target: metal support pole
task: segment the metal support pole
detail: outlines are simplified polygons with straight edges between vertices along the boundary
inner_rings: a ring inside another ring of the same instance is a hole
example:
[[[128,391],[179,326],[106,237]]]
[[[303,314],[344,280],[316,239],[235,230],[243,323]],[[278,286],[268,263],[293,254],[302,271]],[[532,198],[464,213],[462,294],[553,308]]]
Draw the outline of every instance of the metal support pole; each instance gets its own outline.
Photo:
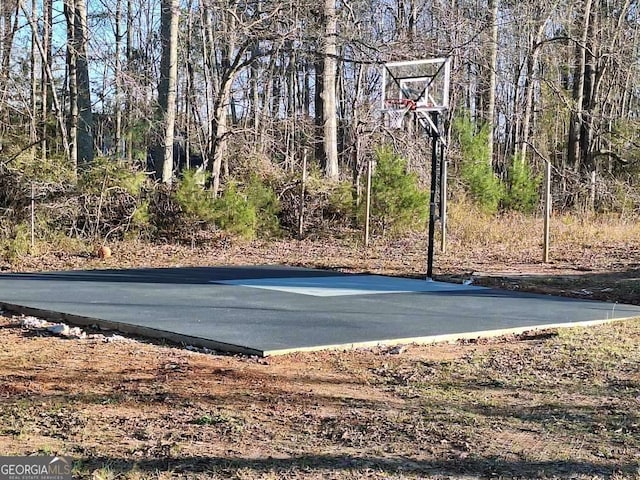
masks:
[[[428,240],[427,259],[427,279],[431,280],[433,276],[434,242],[435,238],[436,204],[437,176],[438,146],[438,112],[432,113],[432,120],[434,128],[432,128],[432,148],[431,171],[431,186],[430,191],[429,214]]]

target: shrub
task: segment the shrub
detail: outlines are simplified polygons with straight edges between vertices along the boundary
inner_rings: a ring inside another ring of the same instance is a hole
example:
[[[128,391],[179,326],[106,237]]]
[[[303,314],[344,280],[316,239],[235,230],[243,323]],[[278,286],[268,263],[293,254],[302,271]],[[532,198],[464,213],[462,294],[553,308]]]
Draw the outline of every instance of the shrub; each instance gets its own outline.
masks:
[[[538,204],[539,198],[538,190],[541,182],[541,177],[534,175],[529,165],[518,157],[515,157],[508,171],[508,189],[505,194],[503,202],[506,208],[524,213],[532,213],[536,208]]]
[[[304,220],[303,235],[317,235],[323,233],[336,233],[353,227],[356,212],[353,199],[353,187],[350,181],[338,182],[328,180],[321,171],[311,163],[305,186],[304,205]],[[280,209],[278,216],[280,227],[297,236],[300,207],[300,192],[301,184],[299,174],[280,177],[277,182],[277,187]]]
[[[278,215],[280,211],[280,203],[273,189],[267,185],[256,175],[252,176],[246,185],[242,187],[236,181],[228,181],[219,198],[214,198],[212,191],[204,188],[206,180],[198,169],[183,172],[182,177],[176,188],[171,191],[170,201],[166,205],[162,202],[156,202],[154,213],[156,217],[164,212],[171,217],[171,205],[178,210],[175,220],[160,228],[165,234],[178,235],[197,225],[201,227],[215,226],[229,233],[246,238],[254,238],[257,234],[266,235],[277,235],[280,230]],[[131,220],[147,222],[149,207],[140,209]]]
[[[4,256],[7,260],[12,261],[16,260],[23,256],[28,254],[31,248],[30,231],[30,227],[25,223],[19,223],[13,227],[12,237],[2,242],[3,244]]]
[[[353,223],[357,220],[358,213],[355,208],[353,194],[353,186],[351,182],[347,181],[340,181],[342,182],[328,183],[326,184],[327,193],[326,204],[322,215],[331,222],[343,225],[347,225]]]
[[[256,233],[262,236],[272,236],[280,234],[280,226],[278,216],[281,209],[280,202],[273,189],[262,181],[257,175],[252,175],[249,182],[245,188],[244,191],[248,203],[253,206],[256,213],[256,218],[255,227]]]
[[[174,192],[173,196],[180,208],[182,219],[187,222],[208,224],[213,223],[216,218],[215,210],[216,206],[211,191],[204,189],[200,178],[201,174],[194,169],[183,171],[182,178]]]
[[[494,173],[489,156],[488,141],[488,125],[484,126],[476,133],[475,126],[468,116],[455,118],[453,125],[454,131],[459,143],[462,157],[462,164],[460,174],[466,189],[472,198],[481,208],[489,213],[495,213],[504,195],[504,188],[500,180]]]
[[[135,167],[122,162],[103,157],[98,157],[91,163],[90,167],[81,174],[78,183],[79,188],[83,193],[92,194],[100,194],[104,192],[112,192],[118,189],[133,196],[139,196],[147,178],[146,174]]]
[[[150,209],[150,202],[146,200],[138,204],[130,218],[130,228],[125,237],[128,239],[139,237],[145,233],[151,236],[151,233],[154,229],[153,218]]]
[[[417,174],[407,172],[407,164],[406,160],[395,154],[389,145],[376,149],[377,162],[372,181],[371,218],[374,223],[381,227],[383,235],[388,231],[399,233],[409,230],[417,224],[423,224],[427,217],[428,211],[428,193],[419,189]]]
[[[147,182],[147,176],[134,165],[124,162],[98,156],[89,167],[80,174],[77,184],[77,194],[78,208],[75,218],[70,218],[66,221],[75,224],[80,235],[86,237],[105,238],[115,236],[123,237],[132,226],[140,230],[144,227],[141,223],[135,224],[136,211],[140,208],[146,193],[143,188]]]
[[[21,154],[11,163],[11,167],[22,174],[25,180],[29,182],[47,183],[51,184],[66,183],[73,183],[75,178],[75,172],[70,162],[65,159],[63,155],[48,155],[44,160],[38,156],[34,158],[29,149]]]
[[[222,229],[230,233],[235,234],[247,239],[255,238],[256,232],[257,218],[256,209],[239,190],[236,182],[229,182],[222,194],[215,202],[215,220],[217,225]]]

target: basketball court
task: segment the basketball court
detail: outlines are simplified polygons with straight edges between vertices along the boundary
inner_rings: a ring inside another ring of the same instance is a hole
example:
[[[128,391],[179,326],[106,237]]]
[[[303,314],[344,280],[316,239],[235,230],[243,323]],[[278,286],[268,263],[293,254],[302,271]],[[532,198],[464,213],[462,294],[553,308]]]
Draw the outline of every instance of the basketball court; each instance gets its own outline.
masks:
[[[372,275],[349,275],[331,271],[275,266],[251,267],[182,268],[80,271],[0,275],[0,307],[78,325],[90,325],[212,349],[266,356],[299,351],[441,341],[521,332],[529,330],[600,323],[612,320],[640,316],[640,307],[506,291],[467,285]],[[427,278],[432,278],[436,221],[441,225],[441,250],[446,248],[447,161],[444,116],[449,108],[450,58],[387,62],[382,69],[381,109],[387,129],[401,129],[406,121],[420,126],[431,147],[431,176],[427,260]],[[367,213],[370,205],[370,184],[368,180],[366,197]],[[370,161],[367,177],[372,178]]]
[[[476,286],[372,275],[355,275],[329,271],[279,266],[243,267],[182,268],[78,271],[0,275],[0,306],[5,309],[80,325],[90,325],[207,348],[265,356],[312,350],[430,342],[487,336],[564,326],[590,325],[611,320],[640,316],[640,307],[498,290]]]

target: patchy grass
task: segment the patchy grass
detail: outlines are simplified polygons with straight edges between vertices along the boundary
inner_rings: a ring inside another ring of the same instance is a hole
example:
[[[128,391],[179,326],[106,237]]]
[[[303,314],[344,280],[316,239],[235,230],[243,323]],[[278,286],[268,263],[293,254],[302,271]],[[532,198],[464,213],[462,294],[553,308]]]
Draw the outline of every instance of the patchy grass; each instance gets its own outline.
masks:
[[[489,215],[469,204],[463,202],[451,204],[450,209],[448,240],[450,244],[449,250],[466,258],[485,254],[493,263],[493,271],[507,267],[510,259],[519,266],[524,263],[539,264],[542,257],[543,217],[514,213],[500,215]],[[628,260],[637,266],[640,253],[640,224],[635,220],[612,215],[582,216],[572,214],[553,215],[550,226],[551,265],[559,265],[568,269],[572,267],[587,270],[596,270],[600,268],[626,264]]]
[[[0,326],[4,339],[0,352],[0,451],[10,454],[65,454],[76,458],[75,473],[78,478],[158,479],[371,478],[517,478],[640,479],[640,321],[625,321],[587,329],[572,329],[473,342],[409,347],[397,356],[384,349],[298,354],[258,361],[253,358],[207,355],[149,343],[105,343],[94,340],[69,340],[25,335],[16,323],[2,318]]]
[[[640,401],[640,379],[639,375],[640,347],[628,335],[636,336],[637,323],[589,330],[569,330],[550,340],[529,342],[519,348],[494,347],[485,352],[472,352],[452,362],[426,362],[417,367],[412,364],[380,373],[386,384],[406,397],[421,399],[426,417],[443,425],[439,430],[449,437],[455,431],[454,444],[462,451],[472,454],[480,444],[484,455],[515,457],[532,463],[540,459],[542,446],[550,450],[544,455],[547,462],[585,462],[595,472],[602,459],[614,459],[622,464],[625,454],[629,465],[639,461],[640,445],[640,418],[636,412]]]

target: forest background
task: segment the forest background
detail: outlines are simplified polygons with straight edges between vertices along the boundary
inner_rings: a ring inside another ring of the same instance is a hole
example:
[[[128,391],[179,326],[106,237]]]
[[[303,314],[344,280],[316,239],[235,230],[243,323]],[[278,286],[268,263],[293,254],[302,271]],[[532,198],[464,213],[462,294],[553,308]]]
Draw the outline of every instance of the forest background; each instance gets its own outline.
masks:
[[[487,214],[517,211],[529,214],[541,211],[541,177],[546,161],[552,165],[553,208],[558,212],[607,214],[633,220],[640,205],[638,186],[638,4],[630,0],[555,0],[548,2],[394,0],[323,1],[113,0],[3,0],[0,12],[0,199],[3,252],[7,258],[28,250],[29,229],[41,241],[58,242],[62,239],[105,241],[134,237],[196,241],[210,231],[224,231],[247,237],[333,233],[361,225],[367,164],[376,163],[373,184],[373,227],[378,235],[423,228],[427,201],[423,190],[429,179],[430,143],[421,129],[387,129],[380,111],[381,65],[386,61],[435,57],[452,58],[451,100],[445,123],[453,185],[450,196]],[[302,163],[310,165],[303,188]]]

